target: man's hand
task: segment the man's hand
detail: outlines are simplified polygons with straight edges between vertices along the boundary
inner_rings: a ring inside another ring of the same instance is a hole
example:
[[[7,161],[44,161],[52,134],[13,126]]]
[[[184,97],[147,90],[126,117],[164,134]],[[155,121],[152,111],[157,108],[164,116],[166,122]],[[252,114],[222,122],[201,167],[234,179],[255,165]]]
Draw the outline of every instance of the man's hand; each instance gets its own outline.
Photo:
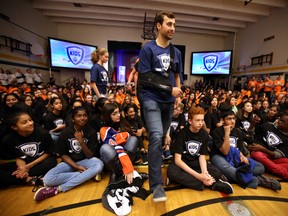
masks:
[[[177,87],[173,87],[172,92],[172,96],[176,97],[176,98],[181,96],[183,93],[181,89],[182,88]]]

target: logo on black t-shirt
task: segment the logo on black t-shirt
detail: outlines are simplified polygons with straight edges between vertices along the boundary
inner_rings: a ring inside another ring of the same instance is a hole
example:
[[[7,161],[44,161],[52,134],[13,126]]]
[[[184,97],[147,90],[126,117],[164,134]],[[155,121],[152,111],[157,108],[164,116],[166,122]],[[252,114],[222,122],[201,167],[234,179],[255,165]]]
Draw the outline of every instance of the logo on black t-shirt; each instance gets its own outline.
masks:
[[[188,113],[184,113],[186,123],[187,121],[188,123]]]
[[[200,148],[202,143],[192,140],[193,141],[190,141],[186,142],[186,146],[187,152],[189,152],[190,155],[194,156],[198,156],[199,154]]]
[[[24,143],[18,147],[21,152],[25,154],[21,157],[23,159],[27,157],[27,156],[32,157],[34,157],[42,154],[41,152],[39,155],[39,148],[40,142],[27,142],[29,143]]]
[[[229,139],[231,148],[232,147],[238,148],[237,147],[237,142],[238,138],[233,136],[230,136]]]
[[[63,124],[64,123],[63,119],[59,119],[61,118],[54,120],[55,127],[56,126],[58,126]]]
[[[82,148],[78,140],[74,138],[70,139],[69,138],[70,146],[69,153],[74,153],[72,152],[79,153],[82,151]],[[88,140],[85,138],[84,139],[84,143],[87,143]]]
[[[172,121],[170,126],[176,131],[177,128],[179,124],[179,122],[173,121]]]
[[[250,125],[251,125],[249,121],[244,121],[240,122],[242,123],[242,128],[246,131],[249,129]]]
[[[270,147],[274,147],[282,143],[282,141],[275,133],[268,131],[268,133],[266,137],[266,140],[267,143]],[[265,138],[263,138],[264,139],[265,141]]]

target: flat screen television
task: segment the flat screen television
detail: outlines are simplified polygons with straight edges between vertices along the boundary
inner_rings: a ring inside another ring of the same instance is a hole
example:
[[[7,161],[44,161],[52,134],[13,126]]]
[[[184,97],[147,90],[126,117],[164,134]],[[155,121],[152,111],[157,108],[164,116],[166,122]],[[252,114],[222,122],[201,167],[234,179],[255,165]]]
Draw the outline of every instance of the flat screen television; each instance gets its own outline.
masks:
[[[80,43],[54,38],[49,37],[48,39],[49,45],[49,55],[50,63],[51,67],[63,68],[84,69],[90,69],[92,66],[91,58],[91,54],[96,48],[97,50],[97,46]]]
[[[191,59],[191,74],[194,75],[229,75],[231,71],[232,63],[232,50],[225,50],[221,51],[210,51],[192,52]]]

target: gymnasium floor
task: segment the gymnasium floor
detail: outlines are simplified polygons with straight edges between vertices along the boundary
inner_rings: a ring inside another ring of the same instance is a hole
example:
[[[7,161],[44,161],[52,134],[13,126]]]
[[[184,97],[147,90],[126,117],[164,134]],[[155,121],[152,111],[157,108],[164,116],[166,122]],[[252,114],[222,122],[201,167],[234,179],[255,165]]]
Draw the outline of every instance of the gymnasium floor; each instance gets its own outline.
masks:
[[[233,183],[234,194],[228,196],[219,192],[210,190],[208,188],[203,191],[197,191],[190,189],[185,189],[175,184],[171,184],[165,188],[168,200],[162,203],[153,203],[151,194],[145,201],[137,197],[133,197],[134,204],[130,215],[143,215],[147,216],[162,215],[184,215],[227,216],[225,215],[242,216],[255,215],[284,216],[288,215],[288,186],[287,181],[280,181],[282,186],[282,190],[277,192],[267,189],[259,187],[258,189],[243,189]],[[31,215],[84,215],[105,216],[114,215],[103,207],[101,201],[102,194],[108,184],[109,176],[108,172],[103,174],[101,182],[96,182],[95,180],[91,180],[65,193],[61,193],[38,203],[33,200],[34,193],[31,191],[33,187],[27,186],[16,186],[0,190],[0,216]],[[135,169],[140,172],[147,172],[148,166],[136,166]],[[166,179],[166,174],[167,164],[162,169],[164,182]],[[142,187],[149,189],[147,180]]]

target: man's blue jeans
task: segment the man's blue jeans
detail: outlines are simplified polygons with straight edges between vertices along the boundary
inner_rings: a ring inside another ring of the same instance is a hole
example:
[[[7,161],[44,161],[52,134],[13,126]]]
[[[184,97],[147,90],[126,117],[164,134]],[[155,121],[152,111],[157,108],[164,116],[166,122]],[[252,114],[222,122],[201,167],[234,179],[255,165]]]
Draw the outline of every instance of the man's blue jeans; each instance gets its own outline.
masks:
[[[146,127],[148,131],[149,140],[148,151],[148,163],[149,179],[150,189],[152,190],[158,185],[163,184],[161,167],[162,161],[162,148],[163,138],[166,134],[169,127],[171,123],[173,114],[174,107],[174,103],[165,104],[157,102],[153,100],[143,100],[143,110]]]
[[[236,176],[236,168],[234,167],[228,162],[226,160],[222,155],[213,155],[211,159],[212,164],[214,164],[222,173],[223,174],[231,181],[231,180],[237,183]],[[254,176],[253,180],[248,183],[247,187],[256,189],[258,185],[258,179],[259,178],[255,177],[263,174],[265,170],[264,166],[260,163],[256,161],[255,162],[255,166],[252,172]]]

